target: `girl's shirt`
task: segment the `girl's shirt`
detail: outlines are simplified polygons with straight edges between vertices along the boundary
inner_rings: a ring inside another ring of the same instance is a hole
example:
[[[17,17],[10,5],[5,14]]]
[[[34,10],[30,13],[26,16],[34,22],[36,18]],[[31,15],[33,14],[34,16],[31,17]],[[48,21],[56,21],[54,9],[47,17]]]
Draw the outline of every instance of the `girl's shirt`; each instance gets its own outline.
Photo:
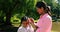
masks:
[[[21,28],[20,26],[17,32],[34,32],[34,29],[33,28],[28,26],[29,27],[24,28],[22,25]]]

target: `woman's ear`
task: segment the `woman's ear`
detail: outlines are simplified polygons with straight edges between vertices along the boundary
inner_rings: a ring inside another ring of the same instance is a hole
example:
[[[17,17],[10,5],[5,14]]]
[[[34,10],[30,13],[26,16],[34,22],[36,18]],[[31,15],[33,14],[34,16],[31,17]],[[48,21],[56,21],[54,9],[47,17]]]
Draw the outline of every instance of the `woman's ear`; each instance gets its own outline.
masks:
[[[41,7],[42,10],[45,10],[43,9],[45,8]]]
[[[45,13],[45,10],[42,6],[41,9],[42,13]]]

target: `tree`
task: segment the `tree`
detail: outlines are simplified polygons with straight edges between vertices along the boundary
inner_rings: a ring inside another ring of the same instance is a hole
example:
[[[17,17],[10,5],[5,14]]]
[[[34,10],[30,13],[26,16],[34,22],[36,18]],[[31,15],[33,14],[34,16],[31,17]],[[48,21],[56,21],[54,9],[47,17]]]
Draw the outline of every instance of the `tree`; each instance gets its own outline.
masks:
[[[6,23],[5,24],[11,25],[10,19],[12,14],[11,14],[14,9],[16,8],[19,3],[19,1],[17,0],[0,0],[1,6],[1,8],[0,8],[3,12],[4,14],[5,12],[6,18]]]
[[[25,15],[29,12],[29,10],[33,10],[35,2],[34,1],[36,0],[0,0],[0,4],[1,2],[0,6],[1,4],[0,9],[0,11],[1,9],[4,14],[5,12],[6,20],[5,24],[11,25],[11,21],[10,23],[11,17],[15,14],[20,14],[20,18],[21,17]],[[30,13],[31,13],[32,12],[30,12]]]

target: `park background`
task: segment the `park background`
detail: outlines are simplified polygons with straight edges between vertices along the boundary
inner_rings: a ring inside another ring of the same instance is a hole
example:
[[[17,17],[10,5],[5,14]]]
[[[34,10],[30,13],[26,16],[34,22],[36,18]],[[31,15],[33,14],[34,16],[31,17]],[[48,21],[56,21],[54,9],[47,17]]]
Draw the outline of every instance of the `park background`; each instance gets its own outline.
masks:
[[[53,21],[51,22],[53,22],[52,25],[52,32],[60,32],[60,0],[0,0],[0,32],[17,32],[18,27],[19,27],[21,19],[20,21],[20,19],[24,16],[26,16],[34,18],[34,19],[36,23],[39,18],[39,15],[36,11],[36,3],[39,1],[43,1],[47,3],[47,5],[51,7],[51,11],[49,12],[51,12],[51,16]]]

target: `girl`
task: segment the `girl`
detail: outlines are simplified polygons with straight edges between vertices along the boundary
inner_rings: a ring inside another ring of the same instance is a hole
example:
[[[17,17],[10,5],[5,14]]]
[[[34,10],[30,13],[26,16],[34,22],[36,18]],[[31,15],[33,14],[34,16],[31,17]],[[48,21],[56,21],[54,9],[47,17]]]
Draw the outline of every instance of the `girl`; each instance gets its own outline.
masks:
[[[37,12],[41,15],[36,25],[33,23],[31,22],[34,22],[34,20],[30,18],[30,22],[31,21],[30,23],[34,29],[35,30],[37,31],[35,32],[51,32],[52,24],[52,19],[50,15],[50,12],[47,7],[46,3],[42,2],[37,2],[36,6],[37,8]],[[37,27],[38,27],[38,28],[37,29]]]
[[[17,32],[34,32],[34,31],[30,25],[28,19],[29,18],[25,16],[23,17],[22,17],[21,21],[21,25],[18,30]]]

